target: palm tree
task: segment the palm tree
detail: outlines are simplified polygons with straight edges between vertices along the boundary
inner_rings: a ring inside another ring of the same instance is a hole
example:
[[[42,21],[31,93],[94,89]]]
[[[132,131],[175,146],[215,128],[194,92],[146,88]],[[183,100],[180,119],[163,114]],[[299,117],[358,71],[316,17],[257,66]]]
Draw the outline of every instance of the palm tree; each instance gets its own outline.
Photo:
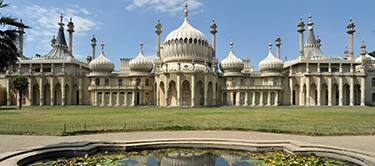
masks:
[[[0,60],[1,58],[0,65],[0,72],[1,72],[7,69],[8,67],[16,64],[20,56],[17,45],[18,45],[18,40],[19,34],[24,32],[19,31],[21,30],[19,29],[30,28],[21,22],[19,22],[14,18],[7,16],[3,16],[2,12],[0,15],[2,15],[0,18],[0,24],[3,28],[4,29],[0,29]],[[0,1],[0,9],[2,9],[8,6],[10,5],[8,4],[3,2],[5,1],[1,0]]]
[[[26,77],[18,75],[17,77],[16,75],[14,82],[13,80],[13,84],[15,88],[19,93],[19,109],[22,109],[22,100],[23,94],[28,88],[29,83]]]

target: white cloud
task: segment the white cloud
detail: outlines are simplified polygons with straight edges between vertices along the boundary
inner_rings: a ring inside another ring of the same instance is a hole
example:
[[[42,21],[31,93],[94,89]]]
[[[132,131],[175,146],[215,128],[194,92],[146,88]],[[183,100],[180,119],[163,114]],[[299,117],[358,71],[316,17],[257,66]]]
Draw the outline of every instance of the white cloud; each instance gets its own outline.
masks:
[[[94,29],[98,29],[100,24],[100,23],[93,20],[95,16],[93,16],[89,10],[82,8],[78,6],[74,6],[67,8],[51,8],[37,5],[33,5],[22,8],[16,6],[17,10],[12,9],[8,9],[7,13],[15,17],[24,19],[24,23],[32,27],[31,29],[26,29],[26,40],[38,46],[40,53],[46,53],[50,48],[50,41],[53,35],[57,35],[58,25],[60,18],[60,14],[63,13],[64,17],[64,22],[66,25],[70,18],[72,18],[75,25],[75,37],[81,37],[87,35],[88,32]]]
[[[128,11],[132,11],[138,8],[144,8],[153,10],[157,12],[164,13],[168,13],[169,15],[173,15],[173,16],[183,11],[183,6],[184,0],[127,0],[131,2],[130,3],[126,8]],[[190,11],[194,11],[199,9],[203,4],[204,3],[200,2],[202,0],[190,0],[188,1],[189,9]]]

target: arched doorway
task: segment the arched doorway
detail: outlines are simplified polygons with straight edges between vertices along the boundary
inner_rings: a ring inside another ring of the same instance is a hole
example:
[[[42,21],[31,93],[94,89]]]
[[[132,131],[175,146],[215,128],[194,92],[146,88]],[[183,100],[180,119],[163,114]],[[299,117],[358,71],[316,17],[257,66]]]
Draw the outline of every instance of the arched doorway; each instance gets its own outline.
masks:
[[[310,90],[310,106],[316,106],[317,104],[317,86],[313,83],[312,85],[311,83]]]
[[[237,96],[236,92],[232,92],[232,106],[235,106],[237,101],[236,100]]]
[[[149,93],[150,92],[146,92],[144,97],[144,101],[145,101],[144,105],[151,105],[151,97]]]
[[[321,105],[328,105],[328,88],[327,84],[323,83],[321,86]]]
[[[189,81],[185,80],[182,84],[182,106],[191,106],[191,90]]]
[[[117,97],[117,92],[113,92],[115,93],[112,93],[112,106],[114,106],[118,105],[117,101],[118,95]]]
[[[256,106],[260,106],[260,96],[261,98],[260,92],[256,92],[255,95],[256,93],[255,97],[255,101],[254,105]]]
[[[44,85],[43,94],[44,92],[44,97],[43,101],[44,99],[43,104],[46,105],[50,105],[51,103],[51,92],[50,88],[51,89],[49,84],[45,84],[47,85]]]
[[[350,86],[347,84],[345,84],[343,88],[343,105],[350,105]]]
[[[207,96],[207,102],[208,106],[212,106],[213,104],[213,91],[214,91],[212,82],[210,82],[208,83]]]
[[[65,86],[65,93],[64,98],[65,96],[65,102],[64,100],[65,104],[69,105],[72,103],[69,102],[71,97],[70,93],[69,95],[70,89],[70,87],[67,83]]]
[[[338,85],[336,84],[334,84],[332,88],[332,105],[336,105],[335,106],[339,104],[339,92]]]
[[[39,105],[40,103],[40,94],[39,85],[37,84],[36,83],[33,87],[33,95],[32,93],[33,98],[32,102],[34,102],[31,104],[35,105]]]
[[[166,106],[165,95],[165,86],[163,82],[160,82],[159,89],[159,102],[160,106]]]
[[[361,104],[361,86],[358,84],[357,83],[354,87],[354,96],[355,102],[354,104],[358,106]]]
[[[302,88],[303,88],[302,91],[302,95],[301,106],[306,106],[306,100],[307,96],[306,91],[306,84],[304,84]]]
[[[194,90],[196,90],[195,94],[196,100],[195,104],[198,106],[203,106],[204,104],[204,86],[202,82],[200,81],[198,81],[196,85],[196,89]]]
[[[110,106],[109,100],[111,96],[109,92],[106,92],[104,98],[104,106]]]
[[[177,106],[177,94],[176,83],[173,81],[172,80],[169,84],[168,95],[168,106]]]
[[[62,95],[61,90],[61,86],[59,83],[55,85],[55,90],[54,94],[55,98],[55,102],[54,100],[55,105],[62,105]]]
[[[103,95],[102,92],[98,92],[97,95],[96,102],[97,106],[102,106],[103,105],[102,96]]]
[[[119,106],[124,106],[125,102],[124,104],[125,97],[125,93],[123,92],[121,92],[119,96]]]
[[[132,106],[135,101],[133,101],[133,93],[132,92],[128,92],[126,95],[127,102],[126,105],[128,106]]]
[[[227,99],[228,101],[227,93],[225,92],[223,93],[223,97],[222,102],[223,100],[222,104],[225,106],[229,105],[228,104]]]
[[[73,97],[72,95],[72,105],[78,105],[79,103],[79,93],[78,86],[76,85],[74,85],[72,91],[73,95],[72,93]]]

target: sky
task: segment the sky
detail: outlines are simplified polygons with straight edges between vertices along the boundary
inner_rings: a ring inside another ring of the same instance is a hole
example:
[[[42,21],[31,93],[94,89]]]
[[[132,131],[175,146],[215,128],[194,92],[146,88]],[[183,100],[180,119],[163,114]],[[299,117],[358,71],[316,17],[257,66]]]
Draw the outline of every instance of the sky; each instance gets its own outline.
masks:
[[[217,56],[220,60],[226,57],[229,51],[229,44],[231,40],[235,43],[234,50],[237,56],[241,58],[250,58],[252,66],[257,68],[258,64],[267,54],[269,41],[273,42],[278,34],[282,38],[281,55],[282,59],[294,59],[298,54],[298,35],[296,26],[299,18],[303,18],[306,24],[310,14],[313,18],[315,34],[320,36],[322,43],[322,51],[328,56],[342,56],[347,43],[346,27],[349,19],[353,19],[356,25],[355,42],[355,54],[359,54],[361,40],[366,42],[368,51],[375,50],[375,0],[358,0],[354,1],[344,0],[205,0],[188,0],[189,6],[189,20],[192,25],[204,33],[209,40],[211,40],[210,25],[214,18],[218,26],[217,41]],[[99,45],[102,40],[105,44],[105,53],[115,64],[118,70],[120,58],[133,58],[139,53],[139,42],[145,42],[144,52],[147,56],[156,57],[155,45],[156,41],[155,28],[156,21],[160,19],[163,26],[162,40],[163,42],[168,33],[179,27],[183,21],[183,0],[59,0],[4,0],[11,5],[0,14],[23,19],[24,23],[33,28],[26,30],[26,37],[24,54],[28,57],[38,54],[45,55],[51,49],[50,44],[53,35],[57,35],[60,12],[65,16],[65,24],[71,16],[75,25],[73,44],[74,57],[82,59],[91,54],[90,42],[91,38],[95,33]],[[99,46],[96,51],[99,53]]]

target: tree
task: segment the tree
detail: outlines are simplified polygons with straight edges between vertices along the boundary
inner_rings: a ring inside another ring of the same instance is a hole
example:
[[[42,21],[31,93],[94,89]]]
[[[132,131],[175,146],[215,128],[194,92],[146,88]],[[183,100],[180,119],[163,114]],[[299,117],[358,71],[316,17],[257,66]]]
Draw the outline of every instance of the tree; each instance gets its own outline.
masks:
[[[0,60],[1,58],[0,65],[0,72],[1,72],[5,71],[8,67],[16,64],[20,56],[17,45],[18,45],[18,40],[19,34],[24,32],[19,31],[19,29],[30,28],[21,22],[19,22],[14,18],[6,16],[5,15],[4,17],[2,13],[0,13],[1,17],[0,18],[0,24],[3,28],[4,29],[0,29]],[[0,9],[2,9],[8,6],[10,6],[2,1],[4,0],[0,0]]]
[[[368,53],[369,55],[375,58],[375,51],[371,51],[373,52]]]
[[[14,82],[13,80],[13,84],[15,88],[15,90],[16,88],[19,94],[19,109],[22,109],[22,100],[23,94],[28,88],[29,83],[26,77],[19,75],[17,77],[16,75]]]

